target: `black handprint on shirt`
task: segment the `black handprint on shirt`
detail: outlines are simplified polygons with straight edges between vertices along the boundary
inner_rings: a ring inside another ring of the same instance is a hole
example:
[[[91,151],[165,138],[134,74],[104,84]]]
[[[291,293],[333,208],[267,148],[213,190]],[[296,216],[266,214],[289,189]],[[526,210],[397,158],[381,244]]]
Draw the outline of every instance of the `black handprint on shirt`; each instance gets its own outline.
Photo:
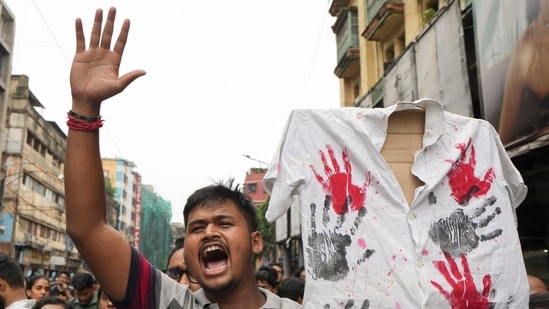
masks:
[[[331,147],[327,146],[328,153],[334,170],[329,167],[324,153],[320,151],[322,161],[328,177],[325,179],[316,172],[313,166],[310,166],[317,179],[321,184],[326,194],[322,211],[321,226],[317,225],[317,204],[311,204],[311,229],[309,233],[307,250],[313,278],[317,279],[321,278],[330,281],[337,281],[346,277],[349,272],[349,264],[347,260],[347,249],[353,242],[353,237],[367,212],[364,204],[366,189],[370,182],[369,174],[363,187],[358,187],[351,182],[351,164],[345,149],[342,154],[345,165],[345,172],[340,171],[338,163]],[[360,264],[376,251],[366,248],[366,242],[355,239],[359,246],[365,250],[355,264]],[[354,216],[354,219],[347,231],[342,228],[346,218]],[[335,215],[335,222],[330,221]],[[332,204],[337,201],[337,205]]]
[[[351,239],[350,235],[337,234],[331,231],[319,233],[316,230],[315,218],[316,204],[311,204],[312,221],[311,232],[308,237],[308,253],[309,263],[312,267],[313,271],[312,275],[314,279],[322,278],[331,281],[338,281],[345,277],[349,270],[348,264],[346,260],[346,249],[351,243]]]
[[[471,214],[465,214],[464,209],[457,209],[448,217],[432,223],[429,232],[429,236],[433,242],[440,246],[441,250],[448,253],[454,258],[468,253],[479,246],[479,242],[493,239],[499,236],[503,233],[502,229],[495,229],[490,232],[482,234],[477,234],[477,229],[486,227],[495,217],[501,213],[500,207],[495,207],[492,212],[486,215],[486,212],[495,204],[497,199],[493,196],[485,200],[481,206],[473,210]],[[430,202],[436,202],[436,198],[432,192],[429,198]]]
[[[352,309],[359,308],[355,306],[355,301],[352,299],[351,299],[344,303],[339,304],[345,309]],[[364,300],[360,306],[360,308],[358,309],[369,309],[370,307],[370,301],[368,300]],[[323,307],[323,309],[331,309],[331,308],[330,304],[325,304]]]

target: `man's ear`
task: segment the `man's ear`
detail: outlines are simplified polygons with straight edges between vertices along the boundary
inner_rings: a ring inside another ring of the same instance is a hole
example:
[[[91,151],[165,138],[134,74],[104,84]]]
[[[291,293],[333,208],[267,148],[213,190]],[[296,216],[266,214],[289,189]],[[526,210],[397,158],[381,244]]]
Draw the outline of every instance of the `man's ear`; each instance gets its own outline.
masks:
[[[8,288],[7,280],[6,282],[5,280],[0,278],[0,293],[1,293],[5,292]]]
[[[251,237],[252,252],[256,255],[262,253],[263,249],[263,240],[260,232],[258,231],[254,231],[256,232],[252,232]]]

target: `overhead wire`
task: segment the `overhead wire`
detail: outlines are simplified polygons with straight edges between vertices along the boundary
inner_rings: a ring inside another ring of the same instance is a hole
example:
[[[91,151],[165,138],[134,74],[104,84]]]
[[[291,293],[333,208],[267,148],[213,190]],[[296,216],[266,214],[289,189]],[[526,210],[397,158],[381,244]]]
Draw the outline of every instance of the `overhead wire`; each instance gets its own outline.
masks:
[[[321,39],[323,35],[323,29],[325,25],[326,20],[328,16],[328,12],[331,0],[327,0],[329,1],[326,1],[326,6],[324,10],[325,13],[323,18],[322,21],[317,39],[316,45],[313,52],[313,55],[305,83],[303,94],[300,105],[301,109],[302,108],[305,102],[305,98],[306,98],[311,78],[315,64],[317,60],[317,56],[320,44]]]

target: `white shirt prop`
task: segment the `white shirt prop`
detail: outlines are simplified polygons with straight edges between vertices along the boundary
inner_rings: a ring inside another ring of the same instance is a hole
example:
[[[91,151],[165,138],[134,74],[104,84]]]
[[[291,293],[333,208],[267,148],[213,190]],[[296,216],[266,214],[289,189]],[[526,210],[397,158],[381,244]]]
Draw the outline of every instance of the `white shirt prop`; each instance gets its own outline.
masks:
[[[402,102],[387,108],[345,108],[314,110],[295,110],[290,115],[271,165],[264,179],[265,186],[271,197],[266,219],[274,221],[288,210],[297,195],[301,211],[301,223],[307,278],[303,308],[528,308],[528,283],[518,234],[515,209],[525,198],[527,191],[521,176],[507,155],[494,128],[486,121],[445,112],[440,103],[429,99],[413,102]],[[415,189],[413,201],[409,205],[393,172],[380,153],[386,137],[388,119],[391,113],[419,107],[425,110],[425,126],[422,148],[416,151],[411,172],[425,184]]]

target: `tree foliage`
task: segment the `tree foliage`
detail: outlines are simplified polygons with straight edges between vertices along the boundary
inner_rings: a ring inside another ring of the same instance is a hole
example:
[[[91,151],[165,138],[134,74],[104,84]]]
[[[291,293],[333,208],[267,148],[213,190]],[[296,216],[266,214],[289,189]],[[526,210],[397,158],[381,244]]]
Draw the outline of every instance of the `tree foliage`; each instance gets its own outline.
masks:
[[[266,219],[265,214],[267,210],[269,203],[269,199],[266,201],[257,208],[257,213],[259,225],[259,230],[263,238],[264,245],[263,254],[262,254],[267,260],[271,260],[273,258],[275,249],[275,243],[273,237],[273,225]]]
[[[105,178],[105,185],[106,193],[110,196],[114,198],[115,198],[116,190],[116,189],[113,185],[110,179],[111,178]]]

